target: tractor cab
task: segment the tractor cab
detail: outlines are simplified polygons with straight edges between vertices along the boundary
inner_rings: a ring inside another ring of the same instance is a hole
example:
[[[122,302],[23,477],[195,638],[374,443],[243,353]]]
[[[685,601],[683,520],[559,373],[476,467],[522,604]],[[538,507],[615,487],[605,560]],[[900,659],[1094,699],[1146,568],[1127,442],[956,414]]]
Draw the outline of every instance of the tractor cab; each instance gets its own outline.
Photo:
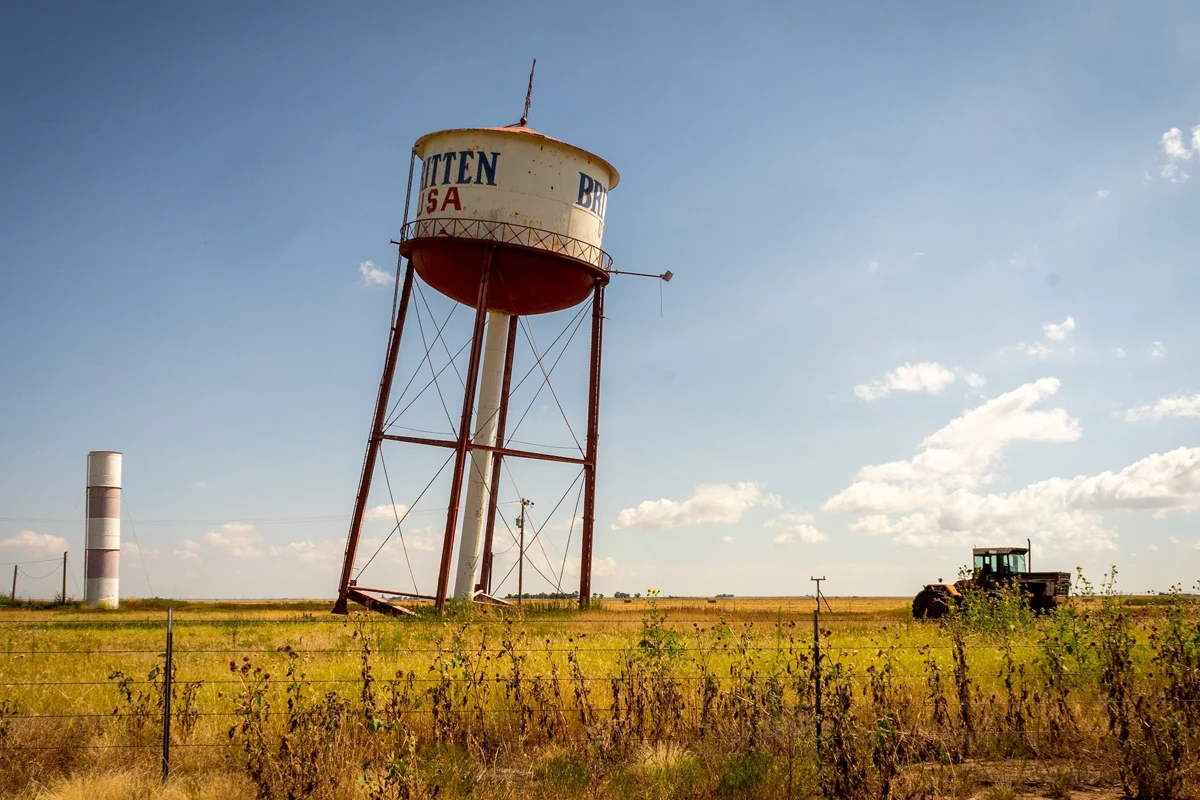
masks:
[[[1028,548],[1010,547],[973,548],[973,574],[978,579],[992,579],[1023,575],[1028,571]]]

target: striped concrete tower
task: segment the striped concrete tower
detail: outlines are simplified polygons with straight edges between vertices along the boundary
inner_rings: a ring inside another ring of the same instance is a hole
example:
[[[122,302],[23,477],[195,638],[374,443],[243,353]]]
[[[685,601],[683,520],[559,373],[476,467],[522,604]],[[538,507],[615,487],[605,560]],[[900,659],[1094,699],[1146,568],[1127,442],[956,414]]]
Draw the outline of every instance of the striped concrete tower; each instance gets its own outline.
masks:
[[[93,451],[88,454],[88,474],[85,569],[85,601],[87,605],[114,609],[118,607],[119,593],[120,513],[122,454],[114,451]]]

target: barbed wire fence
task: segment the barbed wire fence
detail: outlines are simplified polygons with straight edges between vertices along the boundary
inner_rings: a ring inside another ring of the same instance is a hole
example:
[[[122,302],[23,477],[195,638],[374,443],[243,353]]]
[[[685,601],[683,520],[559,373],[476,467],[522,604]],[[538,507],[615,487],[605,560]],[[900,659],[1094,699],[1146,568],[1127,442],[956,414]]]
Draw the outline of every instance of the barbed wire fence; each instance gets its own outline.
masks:
[[[297,682],[291,671],[280,677],[278,659],[328,659],[332,667],[360,671],[355,677],[303,677],[304,684],[332,689],[370,684],[432,688],[437,686],[480,687],[491,685],[513,690],[513,676],[442,673],[419,675],[412,669],[398,671],[395,678],[375,678],[367,668],[368,657],[381,666],[389,660],[429,656],[428,670],[453,650],[448,645],[365,645],[356,647],[244,646],[181,646],[175,639],[176,627],[224,626],[238,628],[280,624],[277,619],[215,617],[202,614],[179,621],[171,608],[160,618],[55,621],[56,628],[99,632],[104,639],[120,629],[162,631],[162,647],[38,647],[21,644],[21,628],[45,624],[35,618],[0,620],[0,632],[8,628],[7,647],[0,651],[0,750],[17,757],[22,752],[66,750],[118,750],[160,752],[164,781],[170,772],[172,750],[236,748],[232,724],[226,737],[195,740],[189,733],[199,720],[235,722],[248,714],[225,689],[255,683],[255,691],[270,692]],[[819,609],[813,613],[811,635],[807,616],[784,618],[781,614],[768,621],[777,636],[775,643],[676,644],[672,654],[682,659],[731,654],[744,658],[771,653],[793,681],[768,714],[787,720],[810,737],[820,760],[828,722],[841,712],[819,703],[839,680],[865,697],[876,679],[870,672],[838,673],[839,660],[876,647],[839,646],[823,639]],[[727,710],[765,686],[766,675],[729,672],[725,674],[674,674],[658,678],[687,689],[672,704],[671,740],[747,742],[747,734],[723,734],[704,723],[715,707],[705,699],[714,691],[727,698]],[[971,697],[979,723],[971,732],[978,740],[1018,735],[1035,750],[1060,739],[1062,730],[1052,727],[985,725],[1003,722],[1013,699],[994,695]],[[639,645],[583,645],[574,637],[568,647],[546,638],[542,645],[506,646],[510,657],[576,657],[582,652],[614,656],[610,667],[618,667],[622,657],[639,651]],[[138,741],[85,740],[66,735],[58,742],[22,735],[22,724],[50,726],[43,734],[87,724],[99,733],[105,722],[138,722]],[[929,692],[930,671],[890,671],[887,680],[906,689],[903,702],[909,710],[937,716],[939,700]],[[519,677],[517,691],[531,692],[538,682],[561,681],[613,686],[614,703],[589,710],[594,717],[615,717],[630,713],[616,698],[616,674]],[[1077,732],[1094,741],[1104,735],[1112,698],[1097,695],[1072,697],[1070,705],[1077,712],[1091,707],[1097,711]],[[970,651],[982,661],[996,660],[1004,651],[1037,650],[1040,645],[1022,642],[990,642],[980,637],[969,642]],[[951,746],[961,734],[945,730],[897,726],[891,733],[900,738]],[[643,624],[643,619],[575,619],[554,621],[560,631]],[[441,714],[494,719],[528,713],[512,707],[442,708]],[[956,643],[889,643],[877,647],[895,653],[954,651]],[[206,669],[194,668],[197,659],[229,655],[229,677],[216,677],[211,662]],[[96,688],[111,687],[115,704],[112,711],[97,711]],[[212,687],[219,692],[209,708],[197,708],[194,695],[199,687]],[[717,620],[709,617],[670,620],[676,630],[716,624]],[[416,705],[405,711],[411,721],[429,724],[437,715]],[[132,662],[152,665],[145,680],[124,675]],[[292,711],[267,707],[257,712],[262,720],[288,717]],[[749,620],[723,623],[746,631],[763,630],[762,621]],[[191,687],[192,701],[171,705],[179,687]],[[1024,698],[1025,705],[1051,707],[1056,701],[1049,697]],[[109,660],[106,665],[60,666],[73,659]],[[262,661],[262,673],[248,680],[250,658]],[[157,719],[162,737],[151,737],[146,731]],[[31,696],[41,702],[51,696],[57,703],[28,706]],[[28,677],[13,668],[14,661],[24,661]],[[1150,647],[1147,642],[1134,642],[1132,650]],[[80,675],[75,679],[54,679],[59,674]],[[181,723],[188,734],[178,735]]]

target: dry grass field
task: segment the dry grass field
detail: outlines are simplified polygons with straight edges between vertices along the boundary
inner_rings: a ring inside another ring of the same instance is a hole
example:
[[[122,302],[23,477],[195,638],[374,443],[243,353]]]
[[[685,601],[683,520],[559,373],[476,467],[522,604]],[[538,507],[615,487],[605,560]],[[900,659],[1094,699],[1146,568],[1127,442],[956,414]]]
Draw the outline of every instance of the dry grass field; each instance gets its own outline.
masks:
[[[174,603],[170,778],[161,782],[166,602],[130,601],[120,612],[9,606],[0,610],[0,796],[18,798],[111,798],[712,797],[1185,797],[1195,790],[1200,717],[1200,611],[1186,597],[1126,598],[1113,595],[1075,600],[1053,617],[1036,619],[1014,598],[982,599],[940,624],[912,621],[907,598],[832,598],[822,607],[819,660],[813,656],[813,598],[605,600],[582,614],[565,603],[530,602],[520,609],[471,608],[398,620],[363,613],[334,617],[327,602]]]

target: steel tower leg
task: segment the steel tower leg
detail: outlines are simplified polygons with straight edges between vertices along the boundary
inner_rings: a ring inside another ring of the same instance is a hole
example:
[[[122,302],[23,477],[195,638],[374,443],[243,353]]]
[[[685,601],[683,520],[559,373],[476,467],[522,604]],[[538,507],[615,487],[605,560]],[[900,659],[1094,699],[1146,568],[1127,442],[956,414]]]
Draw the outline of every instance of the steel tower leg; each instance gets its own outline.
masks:
[[[409,260],[406,268],[402,292],[390,335],[388,348],[370,435],[353,512],[339,585],[338,597],[332,613],[346,615],[350,583],[375,464],[382,439],[386,412],[392,386],[401,338],[411,294],[415,272],[413,262]]]
[[[598,448],[603,328],[604,284],[597,283],[593,297],[588,414],[586,451],[584,470],[584,509],[582,531],[582,546],[580,571],[579,608],[584,609],[590,604],[593,553],[596,483],[597,452]]]
[[[471,428],[487,314],[487,293],[495,247],[488,246],[481,273],[469,362],[465,381],[463,404],[458,433],[446,523],[435,602],[438,612],[444,611],[449,581],[449,576],[466,460],[471,439]]]

